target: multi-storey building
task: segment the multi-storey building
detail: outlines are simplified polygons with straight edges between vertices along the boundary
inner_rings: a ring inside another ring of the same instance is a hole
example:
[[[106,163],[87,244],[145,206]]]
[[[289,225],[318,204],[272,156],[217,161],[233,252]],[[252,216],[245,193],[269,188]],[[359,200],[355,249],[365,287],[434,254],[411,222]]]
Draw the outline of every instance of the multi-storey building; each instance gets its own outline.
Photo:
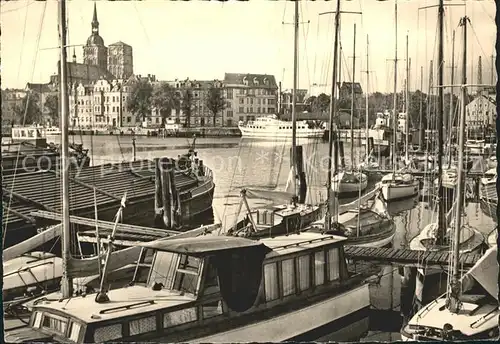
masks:
[[[289,116],[292,112],[293,98],[293,90],[284,90],[281,95],[281,101],[282,113]],[[296,96],[296,112],[301,112],[305,111],[306,107],[305,103],[307,98],[307,90],[303,89],[297,89]]]
[[[225,126],[235,126],[240,121],[254,120],[256,117],[271,114],[277,113],[277,105],[278,87],[274,75],[225,73],[223,84],[225,91],[225,97],[229,106],[224,111],[222,120]]]
[[[129,45],[120,41],[116,43],[109,45],[108,50],[108,56],[107,65],[108,71],[114,75],[118,79],[128,79],[133,73],[133,56],[132,47]]]
[[[10,89],[1,90],[1,97],[2,125],[11,125],[13,120],[15,122],[20,119],[16,119],[16,116],[13,110],[15,106],[21,106],[23,99],[27,95],[27,91],[22,89]]]
[[[494,95],[487,95],[484,93],[480,94],[474,99],[466,106],[466,126],[470,129],[478,128],[488,126],[494,126],[497,114],[496,105],[496,100]]]

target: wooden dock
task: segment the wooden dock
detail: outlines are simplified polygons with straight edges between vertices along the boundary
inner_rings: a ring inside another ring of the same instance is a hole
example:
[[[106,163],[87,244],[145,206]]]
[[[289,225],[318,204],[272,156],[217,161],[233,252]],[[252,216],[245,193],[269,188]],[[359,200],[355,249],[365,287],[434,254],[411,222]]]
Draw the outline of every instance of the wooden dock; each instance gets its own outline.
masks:
[[[345,246],[345,252],[346,258],[356,261],[374,262],[374,263],[390,265],[400,265],[418,267],[425,267],[444,268],[449,264],[451,252],[445,251],[416,251],[408,249],[380,248],[361,247],[351,246]],[[459,265],[463,269],[469,269],[481,258],[480,254],[465,253],[460,255]]]

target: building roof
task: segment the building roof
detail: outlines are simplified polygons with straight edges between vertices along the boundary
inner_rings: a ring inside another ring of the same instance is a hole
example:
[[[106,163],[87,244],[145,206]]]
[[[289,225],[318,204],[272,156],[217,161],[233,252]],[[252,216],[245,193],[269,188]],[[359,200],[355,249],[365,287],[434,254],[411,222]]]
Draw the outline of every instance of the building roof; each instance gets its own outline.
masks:
[[[257,86],[261,88],[263,87],[276,88],[278,87],[274,76],[273,75],[259,74],[251,74],[247,73],[243,74],[235,73],[225,73],[224,79],[224,83],[228,85],[237,85],[246,86],[244,82],[245,79],[248,80],[248,87]],[[258,81],[258,85],[254,84],[254,80]],[[267,85],[265,82],[263,81],[267,81]]]
[[[340,90],[349,90],[350,93],[352,86],[353,83],[351,82],[342,82],[342,85],[339,81],[337,84]],[[362,88],[360,84],[361,83],[355,82],[354,85],[354,90],[355,94],[363,94]]]
[[[90,82],[98,80],[102,78],[109,80],[117,79],[116,77],[108,71],[99,67],[99,66],[73,62],[67,62],[68,70],[68,78],[70,82],[77,81],[88,81]],[[58,75],[60,71],[60,65],[58,61],[57,67]],[[55,80],[59,81],[59,77],[57,74]]]
[[[124,46],[131,47],[131,46],[121,41],[119,41],[108,45],[108,47],[117,46]]]
[[[33,91],[39,93],[49,93],[54,91],[54,90],[50,83],[27,83],[26,88],[26,90]]]

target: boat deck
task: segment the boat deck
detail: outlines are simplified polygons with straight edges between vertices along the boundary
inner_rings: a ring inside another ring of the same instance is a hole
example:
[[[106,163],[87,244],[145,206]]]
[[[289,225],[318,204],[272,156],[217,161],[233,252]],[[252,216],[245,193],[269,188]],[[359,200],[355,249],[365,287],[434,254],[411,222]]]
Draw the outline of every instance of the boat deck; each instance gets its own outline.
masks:
[[[347,258],[356,261],[376,262],[383,264],[399,265],[421,267],[445,267],[449,264],[451,252],[437,251],[419,251],[407,249],[381,248],[360,247],[352,246],[345,246],[345,253]],[[460,255],[459,264],[461,268],[466,269],[470,268],[481,258],[481,254],[464,253]]]
[[[70,171],[69,189],[70,193],[70,213],[77,215],[94,210],[94,187],[95,189],[95,202],[99,211],[111,207],[116,211],[125,192],[127,193],[127,203],[130,207],[136,202],[141,202],[147,199],[153,199],[155,192],[155,177],[154,162],[146,160],[141,161],[86,167]],[[61,175],[56,171],[45,170],[11,175],[3,175],[3,194],[2,198],[3,206],[3,214],[2,223],[3,227],[16,228],[35,225],[35,220],[30,213],[37,210],[44,210],[59,213],[62,205],[61,194]],[[176,186],[181,193],[186,192],[199,184],[197,177],[176,171],[175,176]]]

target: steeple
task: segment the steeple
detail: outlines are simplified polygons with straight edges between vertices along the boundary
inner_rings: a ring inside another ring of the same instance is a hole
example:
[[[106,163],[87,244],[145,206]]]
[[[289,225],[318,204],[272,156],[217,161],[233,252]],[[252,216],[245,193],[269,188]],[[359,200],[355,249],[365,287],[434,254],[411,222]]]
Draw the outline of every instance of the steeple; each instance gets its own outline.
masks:
[[[73,54],[72,59],[73,57],[73,63],[76,63],[77,62],[76,57],[75,47],[73,50]]]
[[[97,17],[96,3],[94,1],[94,9],[92,23],[91,22],[92,28],[92,34],[98,35],[99,31],[99,23]]]

